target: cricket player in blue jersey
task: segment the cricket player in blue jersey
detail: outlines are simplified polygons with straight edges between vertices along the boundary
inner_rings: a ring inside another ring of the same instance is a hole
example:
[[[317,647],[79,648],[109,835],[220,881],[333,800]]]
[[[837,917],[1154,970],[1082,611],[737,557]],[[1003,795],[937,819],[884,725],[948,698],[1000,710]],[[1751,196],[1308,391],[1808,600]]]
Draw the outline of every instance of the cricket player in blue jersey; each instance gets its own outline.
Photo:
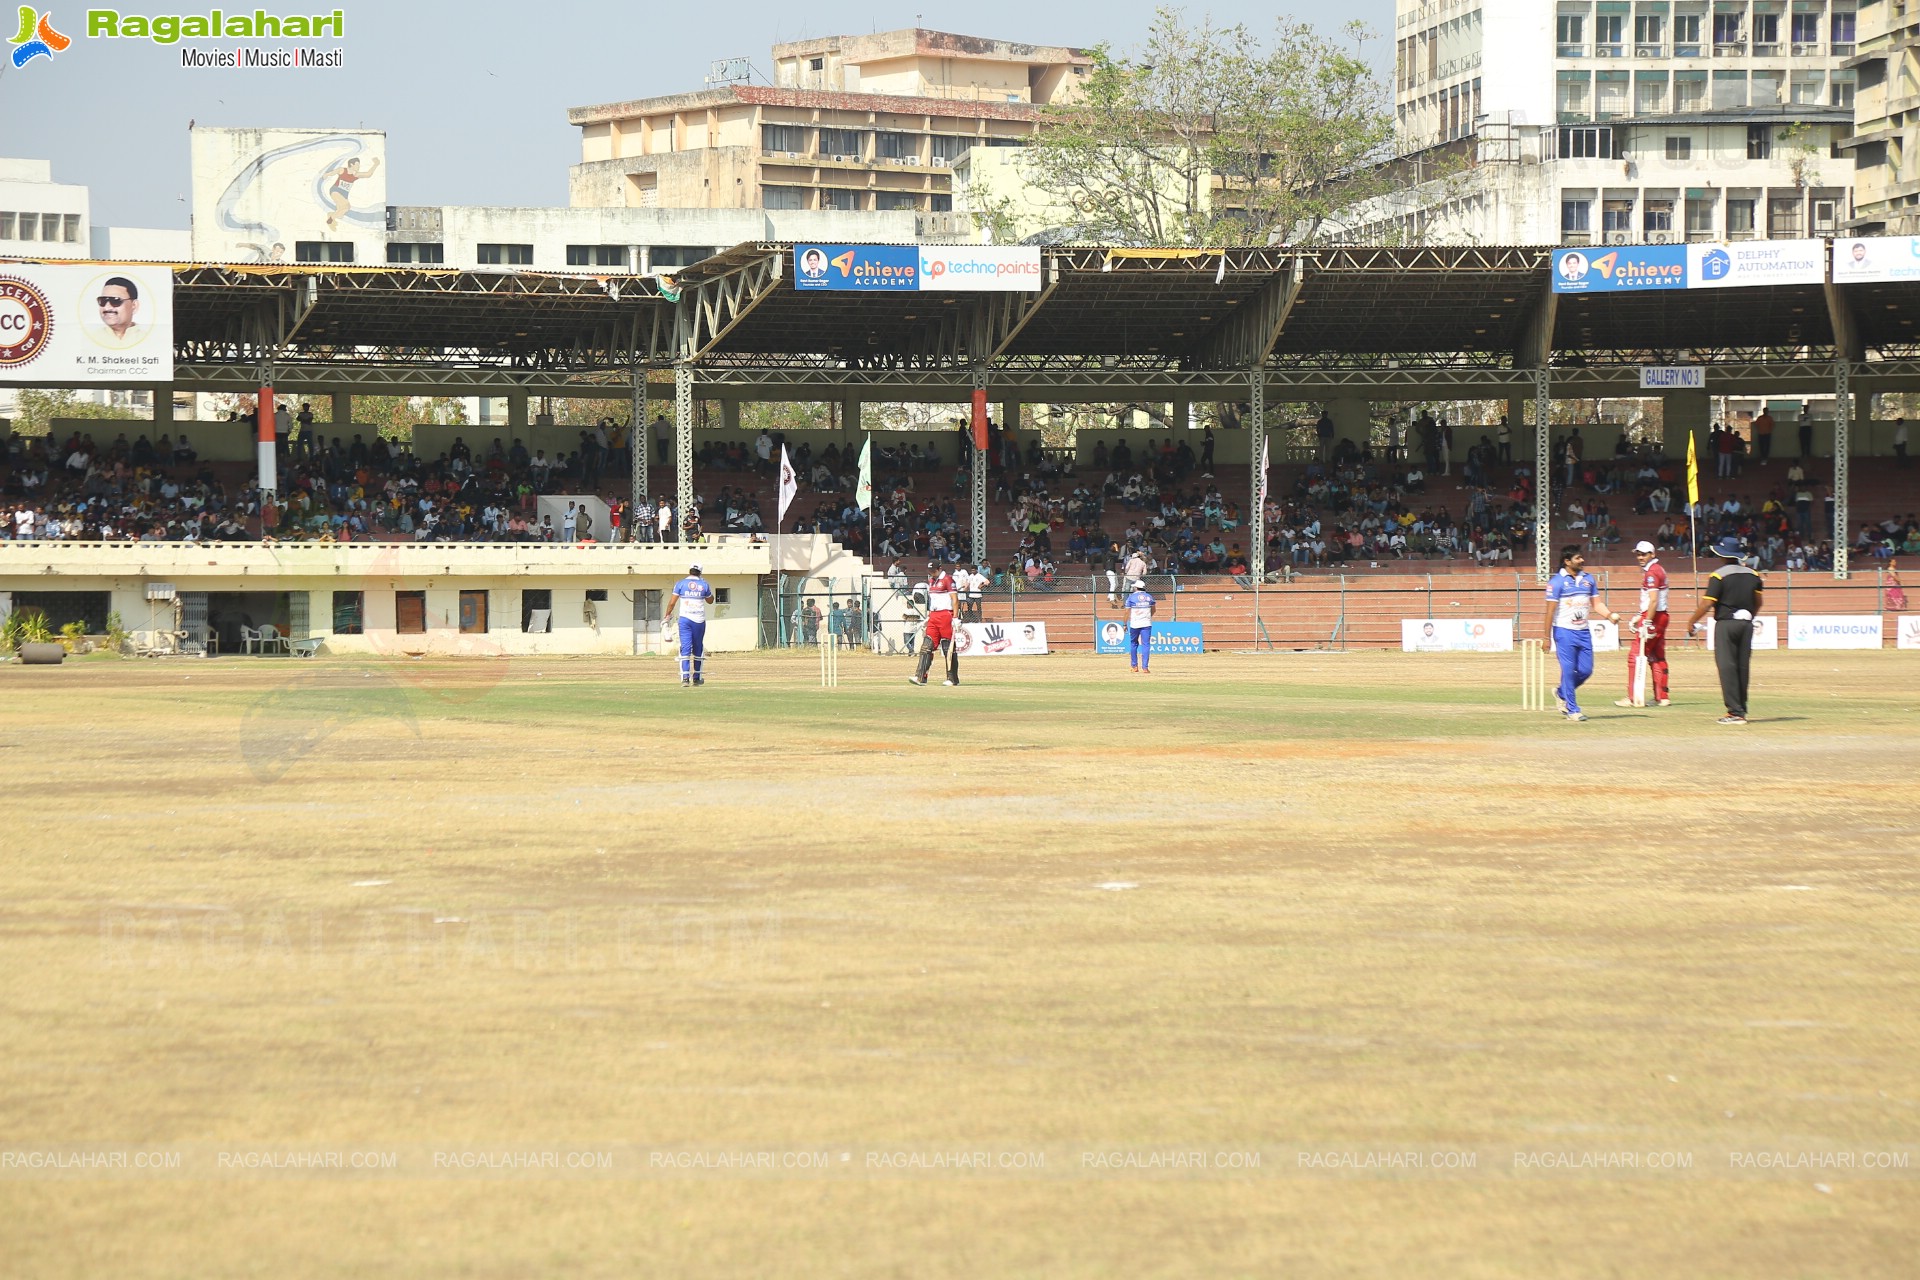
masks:
[[[1548,606],[1546,621],[1547,636],[1559,661],[1562,677],[1557,696],[1567,721],[1587,720],[1577,703],[1577,689],[1593,675],[1594,657],[1589,616],[1596,612],[1617,624],[1620,616],[1598,599],[1598,586],[1592,575],[1584,571],[1585,561],[1578,544],[1562,547],[1560,571],[1551,578],[1546,591]]]
[[[1134,578],[1129,582],[1129,594],[1124,598],[1123,605],[1127,611],[1128,655],[1131,669],[1142,674],[1149,674],[1151,630],[1156,604],[1155,597],[1146,590],[1144,579]]]
[[[682,688],[703,685],[702,665],[708,605],[716,597],[712,587],[701,578],[702,567],[697,563],[690,566],[688,575],[673,586],[665,615],[670,620],[678,606]]]

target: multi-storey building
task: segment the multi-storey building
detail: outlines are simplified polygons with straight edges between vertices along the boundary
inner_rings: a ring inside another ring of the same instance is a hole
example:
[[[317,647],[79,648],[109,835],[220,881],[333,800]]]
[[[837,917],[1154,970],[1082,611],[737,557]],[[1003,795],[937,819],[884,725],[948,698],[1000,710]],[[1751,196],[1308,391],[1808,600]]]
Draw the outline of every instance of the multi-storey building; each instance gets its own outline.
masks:
[[[1356,210],[1346,229],[1356,237],[1522,243],[1589,243],[1797,237],[1836,232],[1847,220],[1852,161],[1835,147],[1850,128],[1856,90],[1857,0],[1397,0],[1395,107],[1402,152],[1454,171]]]
[[[1034,131],[1042,107],[1072,94],[1092,63],[1086,51],[991,40],[914,28],[861,36],[836,36],[773,46],[773,85],[729,84],[683,94],[575,108],[568,117],[581,131],[581,162],[572,169],[570,203],[576,207],[747,208],[944,213],[952,211],[952,167],[971,147],[1018,146]]]
[[[1854,156],[1854,217],[1847,228],[1858,234],[1920,234],[1920,0],[1860,0],[1858,19],[1859,51],[1849,64],[1858,77],[1853,134],[1843,144]]]

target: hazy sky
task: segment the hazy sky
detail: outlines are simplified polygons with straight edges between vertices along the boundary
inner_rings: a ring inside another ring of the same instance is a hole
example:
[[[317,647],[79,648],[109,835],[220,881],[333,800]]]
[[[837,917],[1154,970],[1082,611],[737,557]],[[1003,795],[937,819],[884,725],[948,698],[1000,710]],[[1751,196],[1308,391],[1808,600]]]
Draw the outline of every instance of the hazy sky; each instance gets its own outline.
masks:
[[[181,67],[180,45],[83,38],[84,10],[53,0],[38,0],[73,45],[50,61],[39,57],[18,70],[0,56],[0,154],[51,160],[55,180],[89,185],[96,225],[187,227],[188,122],[220,126],[380,128],[388,134],[388,199],[395,204],[563,206],[567,198],[567,169],[578,160],[578,131],[566,123],[567,107],[699,89],[713,59],[749,56],[762,76],[770,73],[769,47],[779,40],[916,26],[1033,43],[1138,47],[1153,16],[1150,5],[1061,0],[1049,5],[982,0],[964,6],[770,3],[762,0],[647,6],[610,0],[552,0],[531,6],[444,0],[339,1],[346,16],[345,67],[335,70],[188,70]],[[1357,16],[1383,35],[1367,50],[1376,67],[1391,64],[1391,0],[1356,0],[1335,9],[1341,20]],[[1186,12],[1271,31],[1277,9],[1253,0],[1227,0]],[[122,13],[206,13],[211,1],[155,2],[123,6]],[[268,14],[303,13],[296,0],[264,1]],[[1314,22],[1331,25],[1320,6],[1300,7]],[[234,1],[229,12],[252,13],[257,0]]]

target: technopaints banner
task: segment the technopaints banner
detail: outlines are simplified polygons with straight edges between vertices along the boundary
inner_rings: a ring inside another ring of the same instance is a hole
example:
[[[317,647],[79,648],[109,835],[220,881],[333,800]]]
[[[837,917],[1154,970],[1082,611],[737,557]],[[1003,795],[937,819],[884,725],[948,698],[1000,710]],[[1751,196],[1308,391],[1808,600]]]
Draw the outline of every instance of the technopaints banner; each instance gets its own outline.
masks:
[[[83,382],[141,383],[173,381],[172,271],[167,267],[102,264],[49,266],[0,263],[0,384]]]
[[[1503,652],[1512,650],[1515,639],[1512,619],[1402,619],[1402,648],[1408,652]]]
[[[1149,638],[1150,654],[1195,654],[1204,652],[1203,624],[1198,622],[1154,621]],[[1096,652],[1102,654],[1125,654],[1127,650],[1126,625],[1119,621],[1108,621],[1095,625]]]

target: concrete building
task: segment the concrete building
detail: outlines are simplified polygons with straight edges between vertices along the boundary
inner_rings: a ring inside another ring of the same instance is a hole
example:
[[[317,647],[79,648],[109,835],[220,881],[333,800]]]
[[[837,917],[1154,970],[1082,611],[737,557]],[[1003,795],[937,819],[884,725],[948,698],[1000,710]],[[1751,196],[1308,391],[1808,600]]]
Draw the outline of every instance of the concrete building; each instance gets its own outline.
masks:
[[[983,39],[915,28],[860,36],[835,36],[774,46],[774,85],[727,84],[689,93],[575,108],[568,118],[581,132],[581,161],[571,172],[570,203],[577,207],[896,211],[938,216],[952,211],[952,167],[971,147],[1017,146],[1034,131],[1042,107],[1070,96],[1092,64],[1087,51]]]
[[[1858,16],[1858,52],[1848,63],[1858,77],[1853,134],[1842,144],[1854,157],[1854,215],[1846,228],[1857,235],[1920,234],[1920,5],[1910,0],[1860,0]]]
[[[1834,149],[1851,128],[1855,92],[1856,0],[1396,0],[1395,106],[1401,151],[1452,176],[1414,182],[1393,197],[1369,203],[1348,218],[1348,234],[1361,240],[1406,239],[1434,242],[1599,244],[1807,237],[1838,232],[1847,220],[1852,163]]]

